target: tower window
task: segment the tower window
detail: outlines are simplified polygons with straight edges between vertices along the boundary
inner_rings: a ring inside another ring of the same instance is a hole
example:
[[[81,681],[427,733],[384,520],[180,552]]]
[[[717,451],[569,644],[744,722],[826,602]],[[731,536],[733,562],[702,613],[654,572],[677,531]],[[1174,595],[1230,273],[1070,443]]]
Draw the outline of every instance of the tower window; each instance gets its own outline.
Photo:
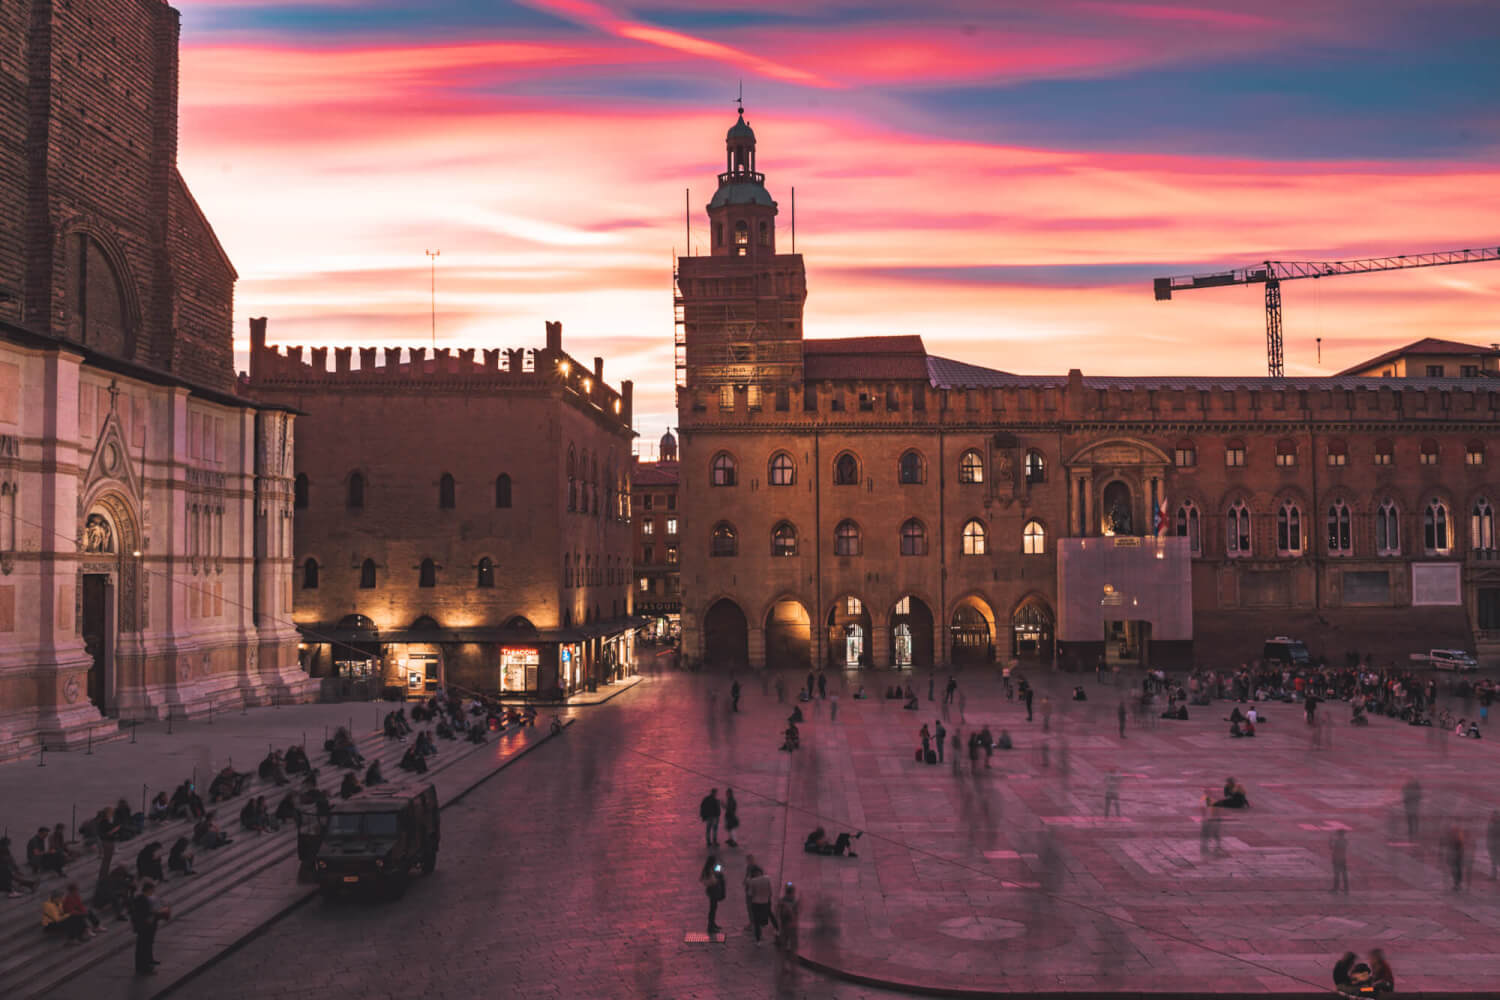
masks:
[[[744,247],[749,245],[749,229],[747,224],[744,220],[736,221],[735,228],[735,245],[739,247]]]
[[[769,246],[769,227],[766,221],[760,221],[758,232],[760,246]]]

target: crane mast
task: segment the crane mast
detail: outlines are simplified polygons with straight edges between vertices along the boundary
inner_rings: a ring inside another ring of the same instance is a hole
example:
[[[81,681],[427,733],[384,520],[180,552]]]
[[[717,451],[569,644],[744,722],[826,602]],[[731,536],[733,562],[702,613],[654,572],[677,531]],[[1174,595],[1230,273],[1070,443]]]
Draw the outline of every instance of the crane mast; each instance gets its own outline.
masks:
[[[1481,248],[1409,254],[1338,261],[1267,261],[1228,271],[1158,278],[1153,282],[1156,301],[1170,300],[1174,292],[1231,285],[1265,283],[1268,374],[1272,377],[1284,377],[1281,281],[1335,276],[1500,260],[1500,245]]]

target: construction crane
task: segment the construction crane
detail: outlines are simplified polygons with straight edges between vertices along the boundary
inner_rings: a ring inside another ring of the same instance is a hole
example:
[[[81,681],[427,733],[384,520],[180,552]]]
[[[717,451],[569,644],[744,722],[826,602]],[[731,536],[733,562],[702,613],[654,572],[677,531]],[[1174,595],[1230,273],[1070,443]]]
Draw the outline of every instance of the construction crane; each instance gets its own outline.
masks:
[[[1389,256],[1343,261],[1264,261],[1259,264],[1224,272],[1158,278],[1154,280],[1155,300],[1170,300],[1174,292],[1203,288],[1260,283],[1265,285],[1268,374],[1272,377],[1284,377],[1281,288],[1281,281],[1305,278],[1314,278],[1500,260],[1500,245],[1482,248]]]

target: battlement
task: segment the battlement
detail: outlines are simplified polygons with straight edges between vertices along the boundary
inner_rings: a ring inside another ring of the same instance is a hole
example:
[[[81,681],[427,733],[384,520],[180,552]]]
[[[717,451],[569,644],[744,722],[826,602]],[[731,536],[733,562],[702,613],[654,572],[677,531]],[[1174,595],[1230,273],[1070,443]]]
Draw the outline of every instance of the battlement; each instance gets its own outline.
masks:
[[[471,392],[560,386],[571,398],[630,428],[632,418],[633,382],[623,379],[617,392],[604,381],[603,357],[594,357],[592,369],[566,353],[562,347],[562,323],[546,322],[546,345],[540,348],[455,349],[415,347],[333,347],[334,367],[328,368],[328,347],[283,346],[266,343],[267,318],[250,318],[251,338],[248,379],[243,383],[247,390],[379,389],[428,387],[456,388]]]

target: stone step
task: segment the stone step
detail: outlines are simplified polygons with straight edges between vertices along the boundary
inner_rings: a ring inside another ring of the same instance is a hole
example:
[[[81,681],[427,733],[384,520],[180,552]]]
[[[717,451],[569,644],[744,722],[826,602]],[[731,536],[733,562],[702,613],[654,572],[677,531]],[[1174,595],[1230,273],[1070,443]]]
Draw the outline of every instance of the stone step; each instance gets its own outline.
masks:
[[[125,922],[110,922],[111,932],[75,948],[43,936],[39,928],[40,893],[61,883],[53,878],[38,889],[38,893],[5,902],[27,904],[23,912],[0,919],[0,944],[7,954],[0,961],[0,997],[44,996],[61,983],[113,955],[133,947],[134,936]],[[169,878],[163,898],[172,908],[176,920],[273,865],[296,854],[295,830],[284,829],[268,835],[230,834],[236,843],[217,851],[197,851],[198,873],[193,876]],[[385,740],[379,733],[356,741],[367,759],[381,759],[389,788],[417,787],[472,753],[520,731],[514,728],[491,736],[491,743],[476,745],[461,741],[439,741],[439,752],[425,775],[411,775],[395,767],[408,744]],[[319,786],[335,794],[344,770],[324,766]],[[234,805],[232,823],[221,824],[227,832],[238,827],[238,810],[244,796],[220,806]],[[277,787],[259,783],[253,793],[269,795],[264,789]],[[191,825],[179,820],[176,825],[190,831]],[[145,844],[144,835],[129,843]]]

